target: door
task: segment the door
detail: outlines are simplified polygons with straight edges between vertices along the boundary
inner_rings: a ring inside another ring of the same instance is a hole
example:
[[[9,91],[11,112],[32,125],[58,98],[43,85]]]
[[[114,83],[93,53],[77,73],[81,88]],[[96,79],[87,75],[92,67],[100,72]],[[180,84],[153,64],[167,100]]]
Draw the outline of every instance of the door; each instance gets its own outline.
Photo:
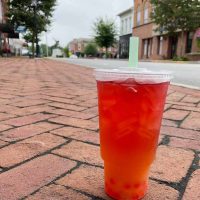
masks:
[[[170,56],[167,56],[171,59],[172,59],[176,56],[177,48],[178,40],[178,36],[170,36],[169,39],[169,46],[168,55]]]

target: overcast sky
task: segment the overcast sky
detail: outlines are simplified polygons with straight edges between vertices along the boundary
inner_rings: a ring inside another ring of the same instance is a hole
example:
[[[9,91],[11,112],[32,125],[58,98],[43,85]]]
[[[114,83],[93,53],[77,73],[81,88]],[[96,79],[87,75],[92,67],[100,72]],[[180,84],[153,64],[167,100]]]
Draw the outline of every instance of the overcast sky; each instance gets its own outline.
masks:
[[[53,22],[48,33],[48,44],[50,45],[54,44],[54,39],[59,40],[62,46],[66,46],[72,39],[82,37],[87,38],[92,37],[93,33],[91,28],[96,18],[101,16],[115,19],[118,24],[117,16],[116,15],[122,11],[127,9],[133,5],[133,0],[57,0],[57,5],[54,13]],[[45,38],[43,35],[43,42],[45,42]]]

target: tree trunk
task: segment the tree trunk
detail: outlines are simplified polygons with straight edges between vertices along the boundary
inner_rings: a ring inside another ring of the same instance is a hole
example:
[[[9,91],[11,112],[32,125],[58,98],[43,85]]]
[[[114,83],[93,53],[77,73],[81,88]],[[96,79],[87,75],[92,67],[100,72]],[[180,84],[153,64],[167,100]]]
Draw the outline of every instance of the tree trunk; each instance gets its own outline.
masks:
[[[108,57],[108,48],[106,46],[106,60]]]
[[[180,54],[182,58],[184,53],[183,51],[184,49],[183,50],[184,37],[184,31],[182,31],[181,34],[181,49]]]
[[[34,47],[35,41],[35,34],[33,32],[32,37],[32,58],[35,58],[35,45]]]

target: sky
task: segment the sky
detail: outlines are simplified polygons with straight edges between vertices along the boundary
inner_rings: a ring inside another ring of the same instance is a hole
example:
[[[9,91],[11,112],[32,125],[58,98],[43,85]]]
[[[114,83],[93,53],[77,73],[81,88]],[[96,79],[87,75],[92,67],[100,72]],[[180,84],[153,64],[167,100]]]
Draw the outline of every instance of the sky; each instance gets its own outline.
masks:
[[[117,16],[118,13],[127,9],[133,5],[133,0],[57,0],[57,5],[55,9],[53,18],[52,19],[52,24],[46,36],[44,33],[41,38],[43,43],[47,42],[49,46],[55,43],[55,40],[59,40],[61,46],[66,47],[69,42],[75,38],[89,38],[93,36],[92,26],[96,18],[101,17],[107,17],[116,20],[116,23],[119,27],[119,19]]]

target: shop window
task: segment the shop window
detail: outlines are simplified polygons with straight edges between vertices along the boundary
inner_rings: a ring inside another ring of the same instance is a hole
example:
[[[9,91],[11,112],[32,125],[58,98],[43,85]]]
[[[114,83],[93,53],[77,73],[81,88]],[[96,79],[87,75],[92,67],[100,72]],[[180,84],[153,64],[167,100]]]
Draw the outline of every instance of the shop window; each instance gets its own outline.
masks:
[[[141,23],[141,13],[140,6],[138,6],[137,11],[137,25],[138,27]]]
[[[2,1],[0,0],[0,22],[4,21],[3,20],[3,8]]]
[[[158,39],[158,44],[157,53],[158,55],[162,55],[163,53],[163,36],[159,36]]]
[[[192,51],[192,44],[194,33],[192,32],[188,32],[187,34],[186,47],[186,53],[191,53]]]

